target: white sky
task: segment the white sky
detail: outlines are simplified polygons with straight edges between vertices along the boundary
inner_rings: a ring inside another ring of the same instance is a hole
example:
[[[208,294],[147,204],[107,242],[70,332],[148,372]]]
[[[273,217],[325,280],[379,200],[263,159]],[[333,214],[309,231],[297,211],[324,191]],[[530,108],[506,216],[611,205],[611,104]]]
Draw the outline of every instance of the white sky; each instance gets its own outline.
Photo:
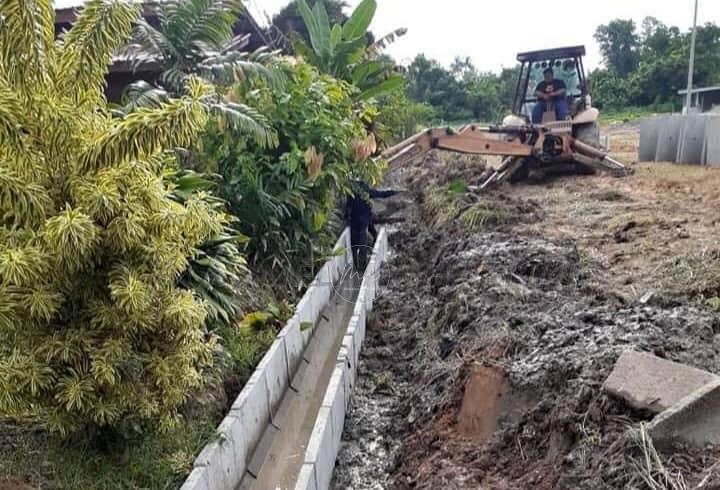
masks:
[[[639,24],[645,16],[653,16],[670,25],[676,25],[685,30],[692,26],[693,0],[554,0],[547,2],[534,0],[378,0],[379,5],[372,29],[376,35],[383,35],[397,27],[407,27],[410,32],[387,50],[401,63],[409,62],[419,53],[423,52],[447,65],[458,55],[462,57],[469,56],[480,69],[497,71],[504,66],[514,66],[517,52],[571,45],[584,44],[589,49],[585,66],[593,68],[601,62],[601,57],[593,37],[596,27],[615,18],[632,18]],[[261,11],[272,15],[286,4],[288,0],[246,0],[259,22],[264,18]],[[720,0],[700,0],[698,24],[713,21],[720,23]],[[356,5],[359,0],[349,0],[350,5]]]
[[[479,69],[498,71],[504,66],[514,66],[517,52],[585,43],[588,49],[586,67],[593,68],[602,61],[593,35],[597,26],[616,18],[632,18],[639,24],[645,16],[653,16],[670,25],[675,25],[686,31],[692,24],[693,0],[554,0],[547,2],[534,0],[378,0],[379,6],[372,28],[376,35],[383,35],[398,27],[407,27],[410,32],[387,50],[401,63],[408,63],[419,53],[423,53],[448,65],[457,54],[462,57],[469,56]],[[244,0],[259,22],[263,22],[266,13],[271,16],[287,4],[289,0]],[[698,24],[713,21],[720,24],[720,0],[700,0]],[[77,5],[81,0],[56,0],[56,7]],[[356,5],[359,0],[348,0],[351,5]]]

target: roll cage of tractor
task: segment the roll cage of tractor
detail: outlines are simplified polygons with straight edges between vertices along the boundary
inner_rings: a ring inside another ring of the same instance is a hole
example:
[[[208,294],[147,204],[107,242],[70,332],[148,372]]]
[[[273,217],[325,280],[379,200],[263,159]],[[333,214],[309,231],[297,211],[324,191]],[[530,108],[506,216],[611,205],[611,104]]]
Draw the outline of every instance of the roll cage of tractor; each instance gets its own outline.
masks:
[[[567,91],[569,114],[572,118],[591,106],[583,62],[583,57],[586,53],[584,45],[519,53],[517,59],[520,64],[520,73],[516,87],[512,111],[514,115],[525,118],[529,118],[532,112],[533,107],[538,101],[535,92],[535,88],[543,79],[543,72],[549,67],[553,69],[555,78],[564,81]]]

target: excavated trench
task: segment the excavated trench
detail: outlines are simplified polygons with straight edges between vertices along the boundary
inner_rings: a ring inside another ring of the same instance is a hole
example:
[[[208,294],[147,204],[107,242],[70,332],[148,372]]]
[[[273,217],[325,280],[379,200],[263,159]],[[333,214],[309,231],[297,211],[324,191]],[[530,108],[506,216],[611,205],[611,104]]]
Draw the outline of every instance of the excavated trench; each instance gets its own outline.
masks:
[[[718,449],[661,448],[656,464],[635,440],[632,429],[652,417],[604,394],[602,385],[622,351],[633,348],[713,372],[720,372],[720,319],[710,310],[659,294],[633,301],[617,294],[594,262],[580,251],[573,240],[530,231],[528,224],[544,220],[542,205],[497,191],[485,192],[482,197],[462,195],[458,212],[448,217],[431,197],[434,191],[462,180],[464,189],[473,189],[483,172],[481,160],[432,153],[413,164],[391,170],[387,183],[412,190],[412,201],[392,201],[379,211],[380,219],[393,222],[389,241],[395,252],[382,274],[374,315],[369,322],[356,385],[332,485],[336,489],[540,488],[584,489],[651,488],[648,478],[670,482],[681,473],[689,488],[704,479],[704,488],[718,488],[720,477],[708,470],[719,454]],[[481,222],[462,220],[466,202],[479,202],[490,219]]]

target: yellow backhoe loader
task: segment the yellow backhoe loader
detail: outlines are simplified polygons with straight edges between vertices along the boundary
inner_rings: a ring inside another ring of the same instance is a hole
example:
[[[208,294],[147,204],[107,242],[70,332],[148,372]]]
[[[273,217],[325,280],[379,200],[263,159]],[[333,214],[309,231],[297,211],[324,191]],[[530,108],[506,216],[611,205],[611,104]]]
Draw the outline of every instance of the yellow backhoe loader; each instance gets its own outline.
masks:
[[[551,174],[556,173],[583,173],[606,172],[616,176],[626,176],[630,171],[624,165],[610,157],[599,145],[598,109],[592,107],[583,65],[584,46],[570,47],[522,53],[516,57],[520,63],[520,73],[516,89],[511,115],[507,116],[500,125],[492,126],[467,125],[456,130],[448,128],[426,130],[383,152],[382,156],[392,163],[411,158],[432,148],[463,153],[504,156],[502,163],[483,185],[485,187],[505,181],[523,180],[531,173]],[[544,79],[542,73],[552,67],[556,79],[561,79],[565,83],[568,111],[567,120],[556,121],[555,109],[544,111],[541,123],[533,124],[531,118],[533,108],[538,102],[534,88]]]

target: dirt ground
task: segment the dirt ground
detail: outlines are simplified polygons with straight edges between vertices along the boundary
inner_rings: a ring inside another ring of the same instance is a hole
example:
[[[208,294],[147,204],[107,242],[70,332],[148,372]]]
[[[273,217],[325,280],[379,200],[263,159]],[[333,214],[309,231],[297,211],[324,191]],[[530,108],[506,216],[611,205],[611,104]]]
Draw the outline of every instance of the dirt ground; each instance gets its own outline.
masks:
[[[481,159],[433,152],[401,168],[390,169],[388,184],[410,188],[413,197],[391,203],[378,214],[392,223],[390,239],[394,252],[381,278],[382,287],[368,332],[334,483],[337,489],[599,489],[640,488],[663,489],[720,488],[716,448],[654,447],[644,439],[643,425],[651,416],[603,393],[602,386],[622,350],[636,349],[714,372],[720,372],[720,318],[714,308],[720,295],[720,261],[716,212],[720,193],[720,170],[655,164],[637,164],[635,174],[623,180],[600,176],[566,177],[539,184],[521,184],[479,194],[469,189],[478,184],[484,163]],[[610,147],[623,161],[632,163],[638,138],[634,128],[613,128]]]

